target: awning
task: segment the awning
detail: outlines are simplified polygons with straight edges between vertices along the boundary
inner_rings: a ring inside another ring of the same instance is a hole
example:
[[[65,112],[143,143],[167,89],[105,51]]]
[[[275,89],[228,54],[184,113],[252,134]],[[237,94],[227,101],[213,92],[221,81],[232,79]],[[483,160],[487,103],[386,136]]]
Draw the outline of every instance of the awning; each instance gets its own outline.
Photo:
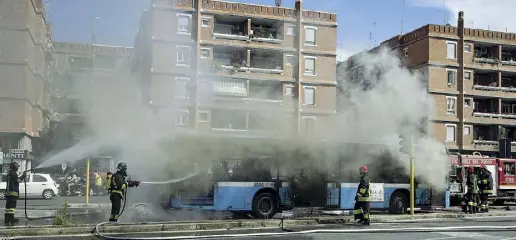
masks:
[[[213,83],[213,91],[215,94],[232,96],[247,97],[248,95],[247,86],[247,82],[244,80],[226,79],[222,79],[224,80],[214,80]]]

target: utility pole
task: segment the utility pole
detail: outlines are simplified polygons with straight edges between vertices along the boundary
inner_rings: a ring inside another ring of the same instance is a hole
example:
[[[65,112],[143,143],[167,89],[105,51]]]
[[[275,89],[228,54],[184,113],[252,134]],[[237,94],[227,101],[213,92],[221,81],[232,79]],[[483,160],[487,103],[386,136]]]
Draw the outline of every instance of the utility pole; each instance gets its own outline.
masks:
[[[414,215],[414,211],[415,189],[415,178],[414,159],[414,137],[415,136],[411,135],[411,139],[410,146],[411,147],[410,154],[410,214],[413,215]]]
[[[95,37],[95,20],[100,19],[100,18],[95,16],[95,8],[93,4],[92,9],[92,13],[90,34],[91,36],[90,40],[90,44],[91,64],[92,62],[91,69],[91,85],[94,86],[95,84],[95,53],[94,49]],[[90,158],[89,156],[86,160],[86,189],[85,193],[86,201],[86,205],[89,206],[90,181]]]

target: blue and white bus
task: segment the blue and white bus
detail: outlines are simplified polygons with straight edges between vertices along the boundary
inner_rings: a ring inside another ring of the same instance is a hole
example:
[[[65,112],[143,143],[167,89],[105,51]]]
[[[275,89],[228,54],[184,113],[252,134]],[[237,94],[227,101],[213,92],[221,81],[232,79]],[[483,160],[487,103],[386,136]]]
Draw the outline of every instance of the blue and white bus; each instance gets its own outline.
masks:
[[[392,214],[402,214],[406,213],[410,205],[410,184],[396,183],[377,183],[371,182],[370,187],[371,209],[382,210],[386,210]],[[358,182],[344,182],[342,183],[328,183],[327,188],[328,195],[327,198],[327,207],[330,208],[342,210],[352,210],[355,203],[354,199],[357,191]],[[425,207],[431,205],[431,191],[428,185],[419,185],[415,190],[415,207]]]
[[[385,210],[392,214],[406,214],[410,206],[410,179],[406,171],[394,158],[387,150],[386,152],[367,164],[369,171],[371,209],[380,210]],[[342,210],[352,210],[355,203],[355,197],[359,181],[358,167],[363,164],[359,162],[354,162],[349,157],[343,156],[339,156],[337,163],[339,172],[333,174],[334,177],[328,181],[326,187],[327,193],[326,208]],[[417,177],[415,181],[416,184],[414,197],[415,201],[414,206],[417,208],[423,208],[431,206],[432,191],[429,185],[425,184],[421,184]],[[357,151],[362,147],[372,147],[370,146],[356,146],[350,146]],[[342,171],[343,169],[347,169],[343,175]]]
[[[270,163],[276,160],[265,157],[258,158],[236,159],[226,159],[222,160],[220,166],[213,166],[209,177],[203,181],[208,183],[204,192],[195,191],[189,187],[177,190],[171,199],[171,204],[172,208],[181,209],[193,209],[211,211],[228,211],[241,216],[249,214],[256,218],[265,219],[273,218],[275,214],[284,210],[289,210],[293,208],[292,193],[289,182],[282,180],[278,170],[273,168],[278,165]],[[234,164],[227,164],[232,161]]]

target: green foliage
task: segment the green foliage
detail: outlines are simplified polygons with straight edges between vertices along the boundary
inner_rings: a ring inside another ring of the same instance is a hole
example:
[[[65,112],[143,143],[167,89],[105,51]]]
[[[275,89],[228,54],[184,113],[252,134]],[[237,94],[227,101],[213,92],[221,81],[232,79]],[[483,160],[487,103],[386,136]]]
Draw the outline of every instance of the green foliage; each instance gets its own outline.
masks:
[[[56,212],[53,218],[52,224],[58,226],[69,226],[71,223],[72,217],[70,212],[69,211],[67,201],[65,201],[63,207]]]

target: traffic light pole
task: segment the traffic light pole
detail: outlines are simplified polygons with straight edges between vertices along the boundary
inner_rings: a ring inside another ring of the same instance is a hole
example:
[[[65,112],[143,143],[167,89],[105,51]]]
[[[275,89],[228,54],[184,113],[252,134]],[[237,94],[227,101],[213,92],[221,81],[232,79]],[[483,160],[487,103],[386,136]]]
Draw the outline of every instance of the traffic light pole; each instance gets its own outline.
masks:
[[[414,159],[414,139],[413,135],[411,135],[411,139],[410,146],[411,150],[410,151],[410,214],[413,215],[414,215],[414,208],[415,184],[415,178]]]

